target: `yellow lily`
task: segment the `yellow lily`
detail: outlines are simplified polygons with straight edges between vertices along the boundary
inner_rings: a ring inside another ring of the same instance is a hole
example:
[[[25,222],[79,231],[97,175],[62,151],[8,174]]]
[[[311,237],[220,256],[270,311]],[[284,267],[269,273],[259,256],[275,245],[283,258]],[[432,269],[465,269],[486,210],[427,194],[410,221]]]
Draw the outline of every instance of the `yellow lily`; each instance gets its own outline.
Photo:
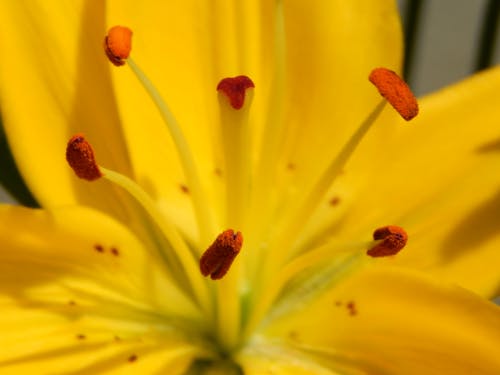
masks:
[[[391,107],[377,104],[382,100],[367,78],[375,66],[398,70],[401,62],[401,30],[393,1],[181,1],[157,2],[77,0],[54,3],[46,1],[0,3],[0,102],[5,130],[19,169],[43,209],[3,205],[0,209],[0,330],[0,369],[2,374],[190,374],[215,372],[237,374],[497,374],[500,369],[500,309],[486,299],[498,295],[499,200],[498,92],[500,71],[498,67],[420,100],[420,115],[407,125]],[[78,179],[63,158],[68,139],[78,151],[83,141],[82,132],[92,145],[103,178],[90,182]],[[228,229],[243,233],[241,251],[232,233],[223,238],[237,255],[225,276],[218,280],[203,277],[197,265],[203,253],[218,261],[228,259],[204,250],[224,247],[215,238]],[[107,61],[101,45],[109,27],[119,24],[133,29],[132,57],[119,69]],[[397,225],[409,242],[398,255],[373,259],[364,253],[381,243],[370,239],[375,228]],[[242,74],[251,78],[256,88],[248,90],[242,110],[234,110],[216,88],[221,79]],[[362,139],[352,140],[360,125],[373,127]]]

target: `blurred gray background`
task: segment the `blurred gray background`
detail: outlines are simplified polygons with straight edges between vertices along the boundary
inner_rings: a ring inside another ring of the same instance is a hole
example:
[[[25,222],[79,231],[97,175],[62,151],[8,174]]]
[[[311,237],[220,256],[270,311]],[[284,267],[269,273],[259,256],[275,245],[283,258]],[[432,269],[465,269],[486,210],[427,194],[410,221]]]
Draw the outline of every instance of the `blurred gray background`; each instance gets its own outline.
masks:
[[[420,96],[462,79],[488,65],[494,65],[500,63],[500,38],[496,37],[498,33],[498,20],[500,0],[398,0],[408,43],[406,53],[409,58],[406,72],[408,81],[416,94]]]
[[[498,18],[500,0],[398,0],[407,40],[406,56],[408,57],[405,67],[405,76],[416,94],[420,96],[462,79],[487,66],[500,63],[500,38],[497,38]],[[0,186],[0,202],[12,201],[7,193]]]

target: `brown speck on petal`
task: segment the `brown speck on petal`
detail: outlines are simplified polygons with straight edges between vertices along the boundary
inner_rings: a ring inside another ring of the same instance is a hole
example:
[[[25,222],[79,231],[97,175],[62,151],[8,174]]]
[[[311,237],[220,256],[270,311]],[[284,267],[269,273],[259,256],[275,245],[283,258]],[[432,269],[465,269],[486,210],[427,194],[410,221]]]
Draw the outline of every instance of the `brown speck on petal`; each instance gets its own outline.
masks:
[[[340,202],[340,198],[337,196],[330,198],[329,205],[332,206],[337,206]]]
[[[353,301],[349,301],[346,306],[348,310],[349,314],[350,315],[352,316],[357,315],[357,309],[355,303]]]

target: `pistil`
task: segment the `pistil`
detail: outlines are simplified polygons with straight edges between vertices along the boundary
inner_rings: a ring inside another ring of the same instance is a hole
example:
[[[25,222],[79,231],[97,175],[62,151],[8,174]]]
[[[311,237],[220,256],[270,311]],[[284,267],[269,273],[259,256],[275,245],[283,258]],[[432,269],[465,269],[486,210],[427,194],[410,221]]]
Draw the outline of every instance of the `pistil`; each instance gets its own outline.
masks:
[[[219,98],[221,133],[225,166],[224,173],[226,184],[226,219],[227,225],[244,229],[244,220],[248,205],[249,190],[251,182],[251,166],[250,151],[252,147],[251,131],[248,120],[253,94],[254,84],[251,79],[246,76],[238,76],[233,78],[225,78],[221,80],[217,87]]]
[[[252,132],[250,128],[248,119],[255,85],[249,77],[242,75],[235,77],[221,79],[217,87],[219,101],[221,134],[225,167],[224,171],[226,194],[226,226],[235,227],[245,230],[248,216],[247,212],[250,192],[251,178],[251,156]],[[217,305],[220,309],[217,315],[218,319],[218,330],[221,342],[229,351],[235,346],[239,337],[241,321],[241,295],[240,291],[241,281],[241,262],[236,262],[231,268],[230,272],[221,280],[217,281]],[[232,258],[227,258],[230,266]],[[210,248],[205,255],[210,253]]]

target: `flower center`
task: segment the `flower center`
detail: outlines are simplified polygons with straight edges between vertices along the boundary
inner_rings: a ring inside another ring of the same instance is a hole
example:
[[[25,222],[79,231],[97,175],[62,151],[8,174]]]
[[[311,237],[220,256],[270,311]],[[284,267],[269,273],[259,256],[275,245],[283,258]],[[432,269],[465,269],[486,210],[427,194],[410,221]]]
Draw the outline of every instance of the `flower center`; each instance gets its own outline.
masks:
[[[207,326],[214,327],[213,338],[220,346],[222,352],[231,353],[246,341],[265,320],[287,312],[318,294],[373,257],[393,256],[404,247],[408,237],[402,228],[391,225],[375,230],[374,241],[364,241],[351,244],[335,244],[330,242],[304,251],[294,248],[295,236],[301,232],[365,135],[375,122],[388,101],[408,121],[418,113],[418,105],[407,85],[393,72],[382,67],[373,70],[369,78],[384,98],[371,111],[319,177],[299,199],[289,203],[287,215],[271,229],[265,239],[267,252],[258,251],[255,245],[262,239],[250,230],[251,221],[268,212],[267,192],[273,181],[273,166],[266,163],[266,158],[277,159],[279,141],[286,128],[283,115],[285,79],[284,54],[284,25],[281,5],[278,1],[275,38],[276,52],[274,81],[271,87],[272,96],[276,102],[268,114],[265,138],[261,143],[261,150],[254,167],[250,154],[252,138],[249,116],[255,85],[246,75],[222,79],[217,87],[219,97],[221,140],[224,159],[222,168],[225,187],[225,211],[219,224],[215,219],[191,152],[180,125],[155,86],[130,56],[132,32],[127,27],[116,26],[110,29],[104,43],[105,54],[115,66],[128,65],[156,106],[174,142],[187,181],[182,190],[189,193],[194,209],[200,240],[188,242],[179,232],[175,224],[165,218],[154,200],[133,180],[97,164],[91,147],[82,134],[76,135],[69,140],[66,152],[66,158],[78,177],[91,181],[102,177],[123,188],[144,208],[152,225],[157,228],[165,245],[155,249],[166,264],[179,264],[183,267],[170,267],[169,271],[182,291],[193,300],[205,317]],[[249,275],[240,253],[252,254],[254,260],[262,264],[258,276]],[[332,248],[342,248],[343,252],[332,254]],[[263,197],[262,202],[251,201],[254,196]],[[258,176],[259,184],[255,184],[254,176]],[[241,232],[245,233],[245,249]],[[208,275],[213,281],[203,278]]]

